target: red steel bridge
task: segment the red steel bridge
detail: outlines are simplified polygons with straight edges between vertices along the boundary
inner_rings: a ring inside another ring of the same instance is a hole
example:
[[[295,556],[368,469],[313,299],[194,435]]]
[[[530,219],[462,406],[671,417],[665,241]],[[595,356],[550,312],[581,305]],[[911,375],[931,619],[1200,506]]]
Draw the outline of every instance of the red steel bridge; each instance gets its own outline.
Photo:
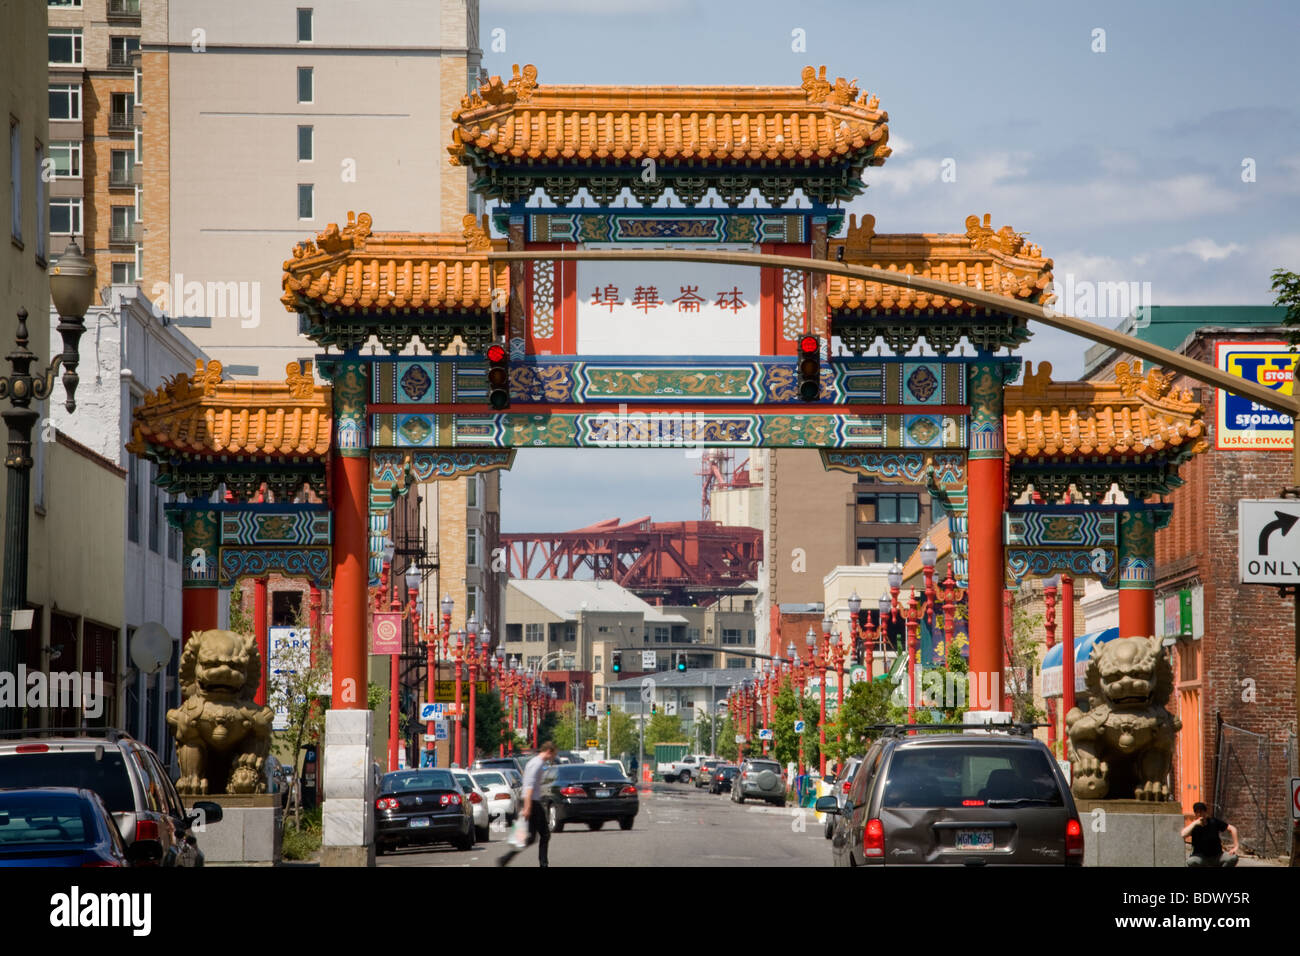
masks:
[[[744,584],[756,580],[762,552],[762,531],[754,528],[727,526],[715,521],[654,522],[648,516],[624,523],[615,517],[569,532],[501,534],[501,545],[506,548],[507,572],[511,578],[611,580],[651,603],[676,605],[709,604],[722,595],[751,592]]]

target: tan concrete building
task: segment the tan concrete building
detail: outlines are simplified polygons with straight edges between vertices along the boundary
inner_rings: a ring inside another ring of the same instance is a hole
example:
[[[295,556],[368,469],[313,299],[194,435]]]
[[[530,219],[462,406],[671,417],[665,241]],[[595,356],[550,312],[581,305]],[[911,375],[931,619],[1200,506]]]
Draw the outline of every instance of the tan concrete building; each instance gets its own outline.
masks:
[[[49,226],[52,247],[56,255],[73,235],[95,265],[100,285],[134,283],[139,275],[141,227],[140,129],[135,108],[140,90],[139,54],[141,27],[141,0],[48,0],[48,48],[50,139],[48,144]]]
[[[142,116],[144,249],[141,278],[146,292],[184,325],[196,343],[224,363],[228,376],[279,379],[288,361],[316,352],[281,303],[281,265],[297,241],[311,237],[352,210],[371,213],[376,229],[456,229],[468,206],[467,171],[447,164],[450,114],[478,78],[478,0],[268,0],[259,3],[215,4],[201,0],[146,3],[142,13],[142,87],[137,105]]]
[[[14,633],[20,663],[46,672],[101,671],[106,680],[104,710],[91,724],[112,725],[119,721],[118,690],[112,679],[125,659],[125,649],[118,639],[123,617],[122,537],[125,471],[60,431],[52,421],[48,402],[33,404],[42,417],[33,432],[30,475],[27,607],[34,611],[31,628]],[[48,264],[54,252],[62,251],[67,237],[51,246],[47,228],[50,183],[41,177],[50,145],[47,5],[26,0],[0,0],[0,98],[8,121],[9,161],[4,179],[10,215],[10,239],[0,250],[0,271],[6,296],[0,319],[0,354],[14,348],[18,308],[28,311],[28,346],[37,356],[33,374],[48,367],[50,356]],[[80,723],[83,715],[72,711],[28,711],[23,718],[28,726],[58,721]],[[83,381],[93,374],[94,358],[88,336],[81,343]],[[9,468],[0,469],[0,497],[8,494]],[[49,402],[63,403],[65,395],[57,384]],[[10,375],[11,367],[3,361],[0,374]]]

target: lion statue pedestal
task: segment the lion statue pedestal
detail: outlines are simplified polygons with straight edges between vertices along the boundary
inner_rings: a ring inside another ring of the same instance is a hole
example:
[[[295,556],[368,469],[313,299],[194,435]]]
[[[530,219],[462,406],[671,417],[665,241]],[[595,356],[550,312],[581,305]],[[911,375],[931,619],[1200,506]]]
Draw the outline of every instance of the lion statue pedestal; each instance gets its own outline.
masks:
[[[1066,716],[1073,793],[1084,832],[1085,866],[1185,866],[1186,855],[1181,831],[1183,824],[1181,805],[1170,795],[1169,778],[1177,732],[1182,722],[1165,708],[1173,690],[1173,675],[1159,638],[1133,637],[1112,640],[1095,648],[1087,668],[1088,709],[1073,708]]]
[[[183,797],[203,796],[223,806],[223,820],[202,826],[196,835],[206,863],[274,864],[280,860],[283,821],[280,794],[268,793],[265,764],[270,750],[273,711],[255,700],[262,676],[262,666],[255,639],[229,631],[211,630],[195,633],[183,649],[179,674],[183,704],[167,713],[167,720],[174,730],[181,775],[175,786]]]

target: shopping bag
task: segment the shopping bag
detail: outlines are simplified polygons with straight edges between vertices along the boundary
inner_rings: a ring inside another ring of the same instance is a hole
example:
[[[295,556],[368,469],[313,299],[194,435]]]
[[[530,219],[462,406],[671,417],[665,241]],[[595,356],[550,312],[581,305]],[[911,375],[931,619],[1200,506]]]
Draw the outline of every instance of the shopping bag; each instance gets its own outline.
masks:
[[[527,841],[529,833],[528,821],[521,816],[514,823],[508,839],[509,844],[517,848],[523,848],[527,845]]]

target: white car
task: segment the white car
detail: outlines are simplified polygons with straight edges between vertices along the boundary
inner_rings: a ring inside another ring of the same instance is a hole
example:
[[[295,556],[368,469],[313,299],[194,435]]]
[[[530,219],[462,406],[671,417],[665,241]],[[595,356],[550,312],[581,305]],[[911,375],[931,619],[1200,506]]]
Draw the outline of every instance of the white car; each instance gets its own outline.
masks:
[[[476,785],[467,771],[453,768],[452,773],[457,783],[469,799],[472,805],[473,817],[477,841],[488,842],[490,838],[490,822],[487,793]]]
[[[627,771],[623,764],[620,760],[602,760],[597,762],[601,765],[610,766],[616,768],[624,777],[628,777]]]
[[[473,782],[486,794],[489,820],[501,819],[506,825],[512,824],[519,810],[514,790],[507,778],[501,771],[486,770],[472,773]]]

